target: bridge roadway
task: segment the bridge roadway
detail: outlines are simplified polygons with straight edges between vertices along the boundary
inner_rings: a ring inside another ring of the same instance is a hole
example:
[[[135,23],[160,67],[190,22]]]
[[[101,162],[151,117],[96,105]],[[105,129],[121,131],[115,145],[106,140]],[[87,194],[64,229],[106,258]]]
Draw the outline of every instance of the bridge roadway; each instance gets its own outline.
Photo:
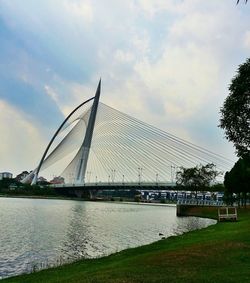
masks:
[[[128,190],[132,189],[143,190],[169,190],[173,189],[177,185],[173,182],[89,182],[91,183],[79,184],[68,183],[66,184],[54,184],[49,186],[52,187],[58,190],[60,189],[69,190],[69,191],[74,190],[83,191],[110,190]]]

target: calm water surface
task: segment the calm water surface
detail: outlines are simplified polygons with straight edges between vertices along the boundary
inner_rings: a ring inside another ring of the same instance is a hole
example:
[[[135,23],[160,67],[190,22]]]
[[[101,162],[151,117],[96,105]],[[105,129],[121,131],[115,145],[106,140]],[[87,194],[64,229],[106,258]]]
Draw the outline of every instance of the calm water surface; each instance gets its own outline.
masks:
[[[203,228],[216,223],[214,220],[191,217],[176,217],[176,208],[165,206],[152,206],[129,204],[59,200],[0,198],[0,278],[6,277],[30,271],[34,265],[51,264],[61,261],[70,261],[84,257],[89,258],[107,255],[130,247],[134,247],[150,243],[160,239],[159,232],[166,237],[183,233],[191,230]]]

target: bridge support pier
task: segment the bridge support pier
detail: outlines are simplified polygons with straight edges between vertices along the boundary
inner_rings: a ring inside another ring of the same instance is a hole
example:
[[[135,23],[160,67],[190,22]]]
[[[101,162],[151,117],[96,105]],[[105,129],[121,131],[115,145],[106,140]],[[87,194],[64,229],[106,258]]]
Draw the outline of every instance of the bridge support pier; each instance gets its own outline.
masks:
[[[94,190],[80,190],[76,189],[75,188],[74,193],[77,198],[83,198],[88,200],[92,200],[94,199],[96,194],[98,190],[92,191]]]
[[[89,190],[74,190],[74,193],[78,199],[79,198],[91,199],[91,194]]]

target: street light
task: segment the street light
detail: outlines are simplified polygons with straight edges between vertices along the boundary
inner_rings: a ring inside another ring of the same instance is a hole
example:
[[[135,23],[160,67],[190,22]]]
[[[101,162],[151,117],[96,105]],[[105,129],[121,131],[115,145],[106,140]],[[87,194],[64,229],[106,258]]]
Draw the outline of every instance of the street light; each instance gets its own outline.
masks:
[[[87,171],[87,178],[88,184],[90,181],[91,175],[91,171]]]
[[[171,165],[171,183],[173,183],[174,179],[173,181],[174,177],[175,170],[177,167],[176,166],[172,165]]]
[[[73,178],[74,180],[73,176],[73,173],[71,171],[69,174],[69,181],[72,185],[73,183]]]
[[[114,169],[111,170],[111,176],[113,184],[115,180],[115,176],[116,170]]]
[[[140,185],[142,177],[142,172],[143,168],[142,167],[138,167],[138,180]]]
[[[156,173],[156,184],[158,184],[158,173]]]

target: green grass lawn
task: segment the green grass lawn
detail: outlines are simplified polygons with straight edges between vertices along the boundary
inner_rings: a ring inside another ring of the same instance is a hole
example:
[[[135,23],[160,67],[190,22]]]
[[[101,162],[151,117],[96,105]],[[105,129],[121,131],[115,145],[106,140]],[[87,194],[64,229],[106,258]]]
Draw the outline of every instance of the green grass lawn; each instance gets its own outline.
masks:
[[[95,283],[100,282],[118,282],[122,283],[133,282],[151,283],[158,282],[193,282],[208,282],[215,283],[223,282],[227,283],[231,282],[244,283],[250,282],[250,208],[246,209],[241,209],[238,211],[239,219],[237,222],[225,222],[216,224],[205,229],[194,231],[178,236],[159,241],[155,243],[141,247],[127,250],[103,258],[90,260],[84,260],[71,264],[26,275],[24,275],[3,280],[2,282],[20,282],[24,283],[33,282],[75,282],[91,282]],[[216,217],[216,211],[205,208],[202,210],[193,208],[190,214],[212,217]]]

